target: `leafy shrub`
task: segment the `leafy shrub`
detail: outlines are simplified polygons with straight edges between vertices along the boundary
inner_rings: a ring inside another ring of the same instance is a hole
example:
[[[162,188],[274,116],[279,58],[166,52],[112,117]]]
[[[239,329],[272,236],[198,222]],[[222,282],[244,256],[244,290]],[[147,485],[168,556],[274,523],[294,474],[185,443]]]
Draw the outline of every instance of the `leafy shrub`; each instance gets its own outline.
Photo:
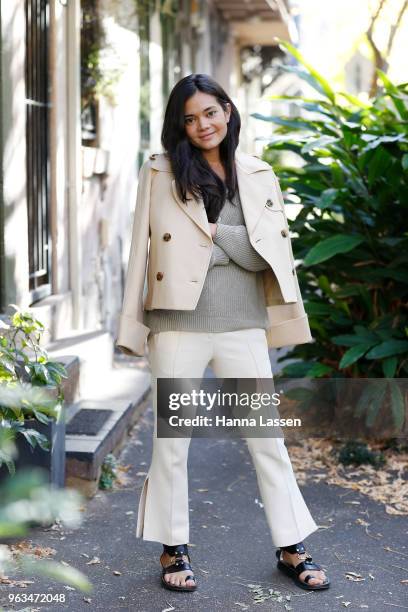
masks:
[[[82,524],[81,505],[84,501],[82,495],[78,491],[71,489],[55,489],[47,483],[43,470],[36,468],[21,471],[12,478],[8,477],[0,487],[0,576],[10,573],[22,572],[26,575],[39,575],[46,576],[63,584],[68,584],[87,593],[93,591],[93,586],[85,575],[70,565],[46,559],[39,559],[32,555],[21,553],[14,557],[9,548],[5,543],[16,537],[29,536],[32,523],[47,525],[51,522],[58,521],[64,526],[74,529]],[[0,454],[15,456],[16,452],[16,446],[14,442],[14,434],[0,428]],[[18,594],[15,601],[19,601]]]
[[[365,443],[352,440],[348,442],[339,450],[338,457],[339,462],[345,465],[358,465],[369,464],[375,467],[382,467],[385,463],[385,458],[382,452],[376,451],[372,451]]]
[[[63,399],[62,379],[67,377],[66,369],[62,363],[50,360],[47,353],[40,345],[41,336],[45,326],[33,316],[32,312],[20,310],[17,306],[11,305],[17,311],[0,322],[0,429],[22,434],[32,447],[38,445],[45,450],[49,450],[50,444],[46,436],[32,428],[26,427],[26,421],[33,418],[45,424],[60,417]],[[14,471],[14,463],[11,457],[0,451],[0,467],[4,462],[10,471]]]
[[[408,84],[394,85],[383,72],[377,71],[384,90],[367,103],[348,93],[334,91],[328,82],[309,65],[292,45],[282,41],[282,45],[301,65],[282,66],[283,70],[295,73],[320,94],[315,98],[272,95],[272,99],[287,100],[301,109],[301,116],[291,117],[252,115],[257,118],[277,125],[275,135],[265,148],[263,157],[266,161],[289,152],[298,163],[274,167],[286,194],[286,205],[302,202],[302,209],[290,226],[296,237],[294,241],[295,258],[302,261],[298,276],[315,343],[298,345],[284,357],[299,359],[285,367],[283,373],[290,376],[334,377],[403,378],[408,374],[408,323],[407,308],[408,286],[408,238],[406,221],[408,217]],[[404,418],[399,408],[398,419]]]
[[[379,71],[385,90],[368,104],[346,93],[335,93],[324,79],[314,71],[285,66],[306,80],[324,95],[323,99],[283,96],[273,96],[278,99],[288,99],[313,114],[312,119],[253,116],[278,123],[277,136],[266,146],[264,156],[267,161],[270,152],[290,151],[298,156],[301,162],[299,167],[276,167],[283,189],[287,190],[290,206],[296,194],[304,207],[290,226],[298,236],[294,243],[297,259],[303,260],[299,275],[313,334],[317,343],[298,346],[292,354],[309,362],[315,376],[341,371],[346,376],[392,377],[408,373],[407,307],[408,287],[408,237],[406,227],[408,215],[408,125],[407,84],[395,86]],[[297,51],[285,43],[305,65]],[[301,373],[310,375],[305,365]],[[343,97],[348,101],[345,105],[340,102]]]

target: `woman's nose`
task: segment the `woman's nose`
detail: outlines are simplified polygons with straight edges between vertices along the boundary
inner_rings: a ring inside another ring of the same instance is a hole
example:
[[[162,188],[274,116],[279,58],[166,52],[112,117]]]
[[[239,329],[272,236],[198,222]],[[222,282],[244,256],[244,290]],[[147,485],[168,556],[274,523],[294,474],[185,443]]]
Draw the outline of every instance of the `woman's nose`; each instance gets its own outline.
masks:
[[[209,126],[209,124],[207,120],[205,119],[201,120],[199,120],[199,128],[201,131],[205,131]]]

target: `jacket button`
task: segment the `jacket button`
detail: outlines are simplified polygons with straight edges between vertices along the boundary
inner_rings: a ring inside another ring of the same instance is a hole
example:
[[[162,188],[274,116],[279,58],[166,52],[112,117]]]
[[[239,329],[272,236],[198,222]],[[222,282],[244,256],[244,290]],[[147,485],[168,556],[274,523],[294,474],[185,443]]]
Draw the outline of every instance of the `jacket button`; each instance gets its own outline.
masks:
[[[266,205],[269,207],[273,206],[273,204],[272,200],[268,199],[266,202]]]
[[[156,275],[156,279],[160,281],[163,279],[163,274],[162,272],[158,272]]]
[[[171,238],[171,234],[169,233],[165,233],[163,236],[163,240],[165,241],[169,241]]]
[[[288,233],[286,229],[282,229],[281,231],[281,235],[284,237],[285,237],[289,234]]]
[[[295,275],[295,268],[292,268],[292,274]]]

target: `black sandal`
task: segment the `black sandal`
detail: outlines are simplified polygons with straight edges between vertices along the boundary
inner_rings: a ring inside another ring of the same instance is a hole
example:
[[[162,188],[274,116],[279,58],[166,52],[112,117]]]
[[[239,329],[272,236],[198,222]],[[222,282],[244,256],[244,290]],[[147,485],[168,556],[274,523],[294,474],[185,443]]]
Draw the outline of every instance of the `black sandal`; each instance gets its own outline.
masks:
[[[170,556],[175,557],[175,563],[163,568],[162,573],[161,580],[163,584],[167,589],[177,591],[195,591],[197,587],[197,583],[191,586],[183,586],[173,585],[166,581],[164,577],[165,574],[188,570],[192,570],[190,557],[187,544],[183,544],[174,546],[163,545],[163,552],[168,553]],[[197,581],[193,575],[187,575],[183,580],[193,579],[195,583]],[[188,562],[182,559],[183,554],[188,557]]]
[[[310,574],[306,575],[304,579],[299,578],[300,574],[306,570],[322,570],[321,566],[312,562],[312,557],[307,554],[303,542],[285,547],[281,547],[275,552],[278,559],[277,567],[287,575],[291,577],[298,586],[306,590],[321,590],[329,588],[330,582],[327,578],[322,584],[310,585],[307,583],[312,579],[316,579],[316,577]],[[281,551],[286,551],[292,554],[297,553],[300,560],[302,555],[306,555],[296,567],[283,561],[281,558]]]

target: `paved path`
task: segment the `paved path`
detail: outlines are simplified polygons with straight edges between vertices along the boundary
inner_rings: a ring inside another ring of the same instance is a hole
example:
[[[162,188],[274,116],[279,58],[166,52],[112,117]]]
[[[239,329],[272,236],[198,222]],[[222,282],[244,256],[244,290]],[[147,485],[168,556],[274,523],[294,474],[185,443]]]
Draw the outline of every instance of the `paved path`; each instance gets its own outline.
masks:
[[[332,580],[332,588],[325,592],[305,593],[275,569],[274,553],[263,509],[255,500],[259,498],[254,470],[244,441],[193,439],[189,455],[192,560],[199,587],[196,593],[173,593],[161,587],[159,563],[161,544],[137,540],[134,535],[139,492],[150,460],[153,414],[150,405],[134,429],[128,443],[121,453],[121,464],[130,466],[128,484],[109,492],[101,492],[87,504],[86,517],[80,529],[69,533],[38,530],[30,537],[37,544],[57,549],[56,559],[63,560],[84,571],[96,587],[89,603],[84,601],[84,595],[48,579],[34,578],[36,583],[25,592],[65,592],[67,605],[56,604],[24,609],[115,612],[119,610],[145,612],[169,610],[205,612],[255,610],[333,611],[362,609],[378,612],[408,609],[408,585],[400,581],[408,579],[408,551],[406,547],[408,527],[406,517],[387,516],[382,506],[352,491],[319,483],[303,487],[303,493],[317,523],[324,527],[308,538],[307,543],[316,560],[324,565]],[[269,587],[282,593],[282,602],[276,595],[262,603],[255,603],[250,585],[259,585],[265,595]],[[7,589],[0,586],[0,601],[6,609],[23,609],[22,605],[14,607],[6,606]],[[346,579],[346,570],[361,574],[365,581],[355,582]],[[101,559],[99,564],[85,565],[94,555]],[[358,518],[370,523],[370,536]],[[400,555],[389,553],[384,547],[400,550]]]

